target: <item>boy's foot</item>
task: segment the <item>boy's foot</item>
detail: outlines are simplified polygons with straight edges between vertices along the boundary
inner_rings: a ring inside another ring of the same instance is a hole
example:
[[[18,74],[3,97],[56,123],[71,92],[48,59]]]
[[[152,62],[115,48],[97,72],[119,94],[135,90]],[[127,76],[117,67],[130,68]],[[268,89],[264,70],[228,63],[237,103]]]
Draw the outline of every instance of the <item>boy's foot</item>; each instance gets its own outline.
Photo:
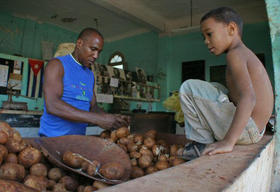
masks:
[[[205,149],[206,145],[207,144],[204,144],[193,141],[185,145],[184,148],[179,149],[177,152],[177,157],[181,158],[185,160],[192,160],[201,156],[202,151]]]

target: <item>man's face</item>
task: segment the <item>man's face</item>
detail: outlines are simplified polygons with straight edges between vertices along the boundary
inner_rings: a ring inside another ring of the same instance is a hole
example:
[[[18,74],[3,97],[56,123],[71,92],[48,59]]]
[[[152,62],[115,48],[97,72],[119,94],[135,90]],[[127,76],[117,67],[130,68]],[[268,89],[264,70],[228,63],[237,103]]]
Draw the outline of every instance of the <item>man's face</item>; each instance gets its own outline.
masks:
[[[98,57],[103,48],[104,42],[104,41],[101,36],[96,33],[92,33],[87,37],[83,39],[78,39],[77,42],[77,47],[79,51],[78,61],[84,66],[89,67],[94,64],[95,61]]]
[[[216,55],[219,55],[225,52],[228,48],[230,44],[230,37],[228,33],[228,26],[225,24],[221,22],[217,22],[214,18],[208,18],[201,23],[201,31],[203,35],[204,39],[204,42],[208,48],[210,52]]]

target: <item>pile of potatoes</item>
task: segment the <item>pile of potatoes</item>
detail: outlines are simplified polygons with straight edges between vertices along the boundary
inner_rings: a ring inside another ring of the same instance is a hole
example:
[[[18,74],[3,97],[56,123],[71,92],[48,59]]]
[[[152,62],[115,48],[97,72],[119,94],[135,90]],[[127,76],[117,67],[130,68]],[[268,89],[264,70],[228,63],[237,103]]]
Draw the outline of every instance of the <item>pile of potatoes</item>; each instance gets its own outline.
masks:
[[[38,191],[55,192],[66,192],[70,191],[85,192],[90,192],[109,186],[101,182],[95,180],[92,184],[92,180],[82,177],[76,175],[71,173],[68,173],[59,168],[55,167],[46,160],[43,155],[41,151],[27,144],[21,137],[18,131],[12,128],[5,122],[0,122],[0,181],[2,184],[5,180],[9,181],[5,184],[8,185],[12,181],[16,181],[23,184],[28,187],[32,188]],[[4,183],[0,188],[0,192],[4,191],[7,192],[14,192],[18,191],[15,188],[11,187],[3,189]],[[26,189],[27,192],[31,190]]]
[[[123,127],[113,131],[103,131],[100,135],[101,138],[107,139],[117,144],[126,152],[127,152],[130,158],[132,166],[132,171],[130,176],[132,179],[139,177],[180,164],[185,162],[184,160],[177,157],[176,156],[178,150],[184,146],[174,144],[169,146],[164,140],[157,140],[157,132],[154,130],[150,130],[143,134],[130,134],[128,127]]]

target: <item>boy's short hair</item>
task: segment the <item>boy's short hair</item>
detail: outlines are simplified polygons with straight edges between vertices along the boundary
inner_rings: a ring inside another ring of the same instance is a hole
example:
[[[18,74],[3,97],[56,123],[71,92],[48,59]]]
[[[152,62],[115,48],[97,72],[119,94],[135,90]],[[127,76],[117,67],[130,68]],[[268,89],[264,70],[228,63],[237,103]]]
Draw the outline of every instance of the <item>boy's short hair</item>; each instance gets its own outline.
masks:
[[[200,22],[201,23],[205,20],[209,18],[213,18],[217,21],[222,22],[226,24],[228,24],[231,22],[233,22],[237,24],[239,32],[240,37],[242,37],[243,25],[243,21],[239,14],[237,12],[230,8],[226,7],[219,7],[221,8],[214,9],[205,14],[201,19]]]
[[[97,29],[88,27],[88,28],[83,29],[80,33],[77,39],[84,39],[86,38],[93,33],[94,33],[98,34],[104,41],[104,37],[103,36]]]

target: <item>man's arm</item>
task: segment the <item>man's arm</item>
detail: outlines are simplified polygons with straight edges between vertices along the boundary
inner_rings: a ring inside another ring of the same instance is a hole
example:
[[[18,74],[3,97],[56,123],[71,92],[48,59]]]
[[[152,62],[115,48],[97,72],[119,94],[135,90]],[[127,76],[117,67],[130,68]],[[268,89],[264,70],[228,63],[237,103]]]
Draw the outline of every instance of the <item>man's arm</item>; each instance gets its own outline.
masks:
[[[230,127],[228,131],[223,140],[212,144],[207,147],[203,153],[203,154],[207,154],[211,155],[219,153],[224,153],[232,151],[235,144],[242,133],[247,124],[255,105],[256,101],[256,97],[255,93],[247,67],[247,63],[243,60],[241,55],[234,53],[229,53],[227,56],[228,68],[231,79],[233,79],[234,86],[237,91],[238,99],[236,102],[236,110]]]
[[[93,97],[91,103],[90,111],[92,112],[99,113],[105,113],[98,105],[96,99],[96,95],[94,89],[93,92]],[[96,87],[96,84],[95,85]]]
[[[96,113],[80,110],[68,104],[61,99],[63,92],[63,82],[64,70],[62,64],[58,59],[54,59],[49,62],[45,70],[44,77],[44,81],[43,88],[47,112],[51,114],[62,118],[70,121],[87,123],[96,124],[103,128],[107,129],[116,128],[127,125],[127,122],[120,118],[117,118],[112,115],[104,115]]]

